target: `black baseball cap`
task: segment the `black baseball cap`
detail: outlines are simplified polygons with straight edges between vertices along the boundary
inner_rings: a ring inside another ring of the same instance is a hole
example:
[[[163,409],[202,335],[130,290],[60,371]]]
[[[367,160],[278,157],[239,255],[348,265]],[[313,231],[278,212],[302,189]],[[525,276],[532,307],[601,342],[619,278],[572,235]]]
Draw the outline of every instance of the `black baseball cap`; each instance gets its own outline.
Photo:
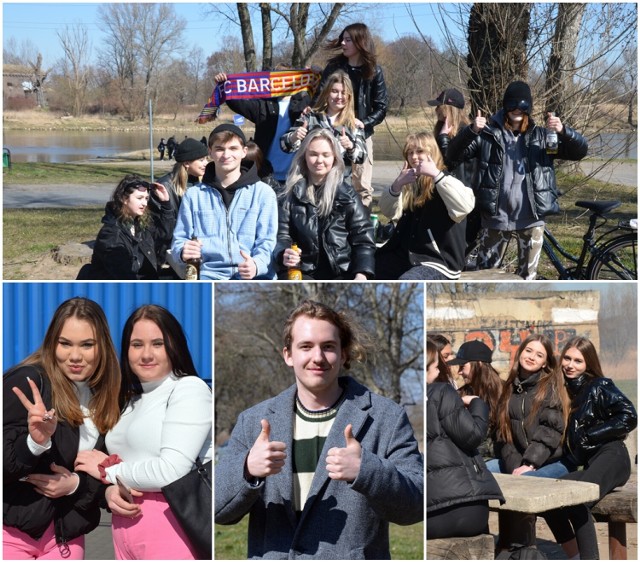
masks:
[[[487,345],[480,341],[476,340],[472,341],[466,342],[460,346],[455,359],[447,361],[447,365],[462,365],[471,361],[479,361],[489,363],[492,361],[492,351]]]
[[[465,103],[463,95],[461,92],[454,88],[443,90],[436,99],[427,101],[428,105],[433,106],[446,105],[450,105],[463,110]]]

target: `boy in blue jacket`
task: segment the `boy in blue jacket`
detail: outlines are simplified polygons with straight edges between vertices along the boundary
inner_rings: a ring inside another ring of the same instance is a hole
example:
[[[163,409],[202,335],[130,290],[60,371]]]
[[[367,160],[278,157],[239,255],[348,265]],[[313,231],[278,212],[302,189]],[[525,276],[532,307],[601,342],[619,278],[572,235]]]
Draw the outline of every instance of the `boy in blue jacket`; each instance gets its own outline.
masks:
[[[245,158],[247,154],[246,140],[242,131],[236,125],[222,124],[214,129],[209,138],[209,151],[212,162],[208,164],[201,183],[195,185],[187,191],[181,203],[172,242],[172,253],[175,259],[183,261],[201,260],[200,278],[214,280],[239,279],[273,279],[272,256],[276,241],[278,216],[276,195],[270,186],[260,181],[255,164]]]

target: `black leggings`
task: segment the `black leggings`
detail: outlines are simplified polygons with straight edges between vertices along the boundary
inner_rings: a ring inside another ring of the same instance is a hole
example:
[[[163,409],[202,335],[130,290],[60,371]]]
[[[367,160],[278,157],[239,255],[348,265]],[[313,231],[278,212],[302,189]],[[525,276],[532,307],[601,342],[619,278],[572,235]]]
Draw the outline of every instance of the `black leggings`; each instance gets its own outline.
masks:
[[[438,510],[427,514],[427,539],[445,538],[452,537],[465,537],[488,533],[488,526],[489,512],[488,501],[484,500],[461,504]]]
[[[601,446],[593,457],[589,459],[582,471],[578,471],[567,474],[561,479],[588,482],[598,484],[600,488],[599,500],[617,487],[625,484],[629,478],[631,468],[629,454],[623,441],[612,441]],[[558,543],[564,543],[575,537],[577,542],[581,559],[599,560],[599,555],[596,532],[590,509],[598,500],[587,504],[572,506],[550,511],[542,514]]]

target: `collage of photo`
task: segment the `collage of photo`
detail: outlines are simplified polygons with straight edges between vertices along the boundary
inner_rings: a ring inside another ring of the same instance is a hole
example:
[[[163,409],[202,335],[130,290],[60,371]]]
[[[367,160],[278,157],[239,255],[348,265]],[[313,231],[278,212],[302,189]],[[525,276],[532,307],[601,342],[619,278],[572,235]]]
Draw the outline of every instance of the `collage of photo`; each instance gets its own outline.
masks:
[[[224,3],[3,2],[2,354],[3,358],[3,560],[492,560],[497,559],[638,560],[637,497],[638,318],[637,11],[636,3]]]

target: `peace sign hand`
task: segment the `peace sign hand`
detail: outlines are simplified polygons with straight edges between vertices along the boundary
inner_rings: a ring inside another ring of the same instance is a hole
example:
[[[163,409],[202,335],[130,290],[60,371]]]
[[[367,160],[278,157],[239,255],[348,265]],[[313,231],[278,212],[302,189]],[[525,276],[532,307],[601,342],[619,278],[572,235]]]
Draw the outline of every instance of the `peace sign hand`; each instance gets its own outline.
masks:
[[[55,413],[55,409],[47,410],[44,404],[37,386],[29,377],[28,382],[33,394],[34,401],[33,404],[18,387],[11,388],[27,411],[28,415],[27,420],[29,433],[31,437],[37,444],[42,446],[46,445],[55,431],[57,426],[57,418]]]

